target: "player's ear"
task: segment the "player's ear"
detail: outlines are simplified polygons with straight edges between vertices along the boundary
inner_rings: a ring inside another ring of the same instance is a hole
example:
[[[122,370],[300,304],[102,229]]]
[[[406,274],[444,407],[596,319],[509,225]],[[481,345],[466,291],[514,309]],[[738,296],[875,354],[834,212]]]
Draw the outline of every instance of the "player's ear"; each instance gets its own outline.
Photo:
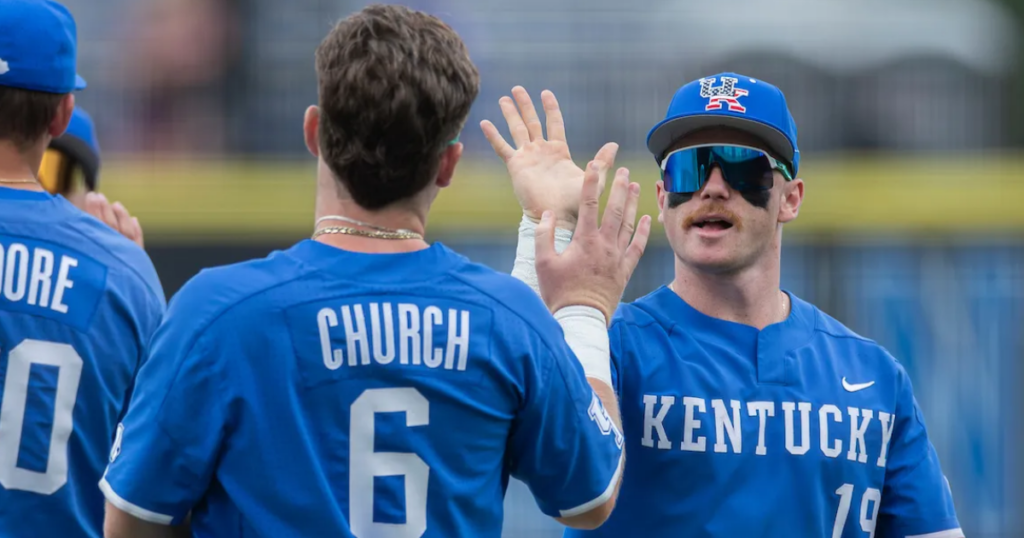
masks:
[[[64,134],[70,123],[75,107],[75,98],[73,94],[67,94],[60,102],[58,109],[48,129],[48,133],[51,138],[57,138]]]
[[[318,107],[314,105],[307,108],[304,118],[303,128],[305,144],[309,152],[315,157],[319,158],[320,154],[319,141],[319,123],[320,113]]]
[[[804,194],[804,182],[798,178],[791,181],[785,182],[782,189],[783,193],[779,211],[779,222],[783,224],[793,221],[797,218]]]
[[[658,222],[664,224],[664,212],[667,201],[667,193],[664,188],[664,184],[662,180],[658,180],[656,183],[656,189],[658,205]]]
[[[462,155],[464,147],[461,142],[456,142],[447,146],[443,152],[441,157],[436,180],[436,185],[440,188],[444,188],[450,185],[456,166]]]

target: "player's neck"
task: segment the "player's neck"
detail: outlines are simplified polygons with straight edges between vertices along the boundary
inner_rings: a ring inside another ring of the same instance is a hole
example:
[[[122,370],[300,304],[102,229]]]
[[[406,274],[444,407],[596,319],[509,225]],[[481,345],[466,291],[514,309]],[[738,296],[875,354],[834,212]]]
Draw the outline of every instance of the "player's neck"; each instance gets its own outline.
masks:
[[[780,263],[776,255],[740,272],[731,274],[715,274],[699,271],[684,264],[677,259],[675,263],[675,277],[671,288],[689,305],[704,314],[715,318],[751,326],[760,330],[772,324],[782,322],[788,315],[790,306],[788,298],[780,289]]]
[[[407,230],[425,237],[426,208],[420,211],[415,208],[415,204],[392,205],[382,209],[372,211],[362,208],[338,188],[332,177],[325,178],[321,177],[318,181],[315,221],[330,216],[340,216],[377,227],[393,230]],[[417,251],[430,247],[424,239],[385,239],[344,234],[326,234],[318,236],[317,241],[348,251],[368,253],[396,253]],[[373,232],[372,228],[353,224],[348,221],[334,221],[326,220],[318,224],[320,228],[331,226],[361,229]]]
[[[37,180],[37,173],[43,156],[40,151],[37,159],[36,151],[32,150],[28,152],[21,151],[12,144],[4,141],[0,143],[0,179],[8,182],[0,182],[0,187],[30,190],[43,190],[40,183],[8,183],[12,181]],[[32,163],[36,163],[34,169]]]

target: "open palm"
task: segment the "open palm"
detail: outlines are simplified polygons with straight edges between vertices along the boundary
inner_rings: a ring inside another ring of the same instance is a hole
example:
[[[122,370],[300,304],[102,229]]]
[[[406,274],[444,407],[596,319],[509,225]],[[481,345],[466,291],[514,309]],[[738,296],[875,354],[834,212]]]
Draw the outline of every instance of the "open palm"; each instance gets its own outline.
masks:
[[[482,130],[496,153],[505,163],[512,181],[513,190],[527,217],[539,220],[545,210],[553,210],[559,227],[574,229],[577,219],[585,171],[573,162],[565,135],[564,121],[554,94],[546,89],[541,95],[547,126],[547,140],[544,136],[544,128],[528,93],[522,86],[516,86],[512,91],[515,101],[507,96],[500,99],[499,104],[516,148],[509,145],[492,122],[486,120],[480,123]],[[613,167],[618,145],[609,142],[598,152],[594,160],[602,172],[598,177],[605,178],[603,171]]]

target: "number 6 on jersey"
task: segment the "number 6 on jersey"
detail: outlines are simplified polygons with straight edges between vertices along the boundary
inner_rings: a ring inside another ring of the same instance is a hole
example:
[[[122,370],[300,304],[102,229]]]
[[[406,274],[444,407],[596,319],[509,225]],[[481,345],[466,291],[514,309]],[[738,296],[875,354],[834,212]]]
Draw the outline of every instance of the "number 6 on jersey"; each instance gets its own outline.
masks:
[[[420,457],[413,453],[385,452],[375,452],[375,414],[381,413],[405,412],[406,427],[429,425],[429,401],[415,388],[366,389],[352,404],[350,412],[350,452],[349,515],[352,533],[359,538],[418,538],[425,533],[427,526],[426,518],[428,483],[430,469]],[[374,522],[374,477],[403,476],[406,520],[404,524]]]

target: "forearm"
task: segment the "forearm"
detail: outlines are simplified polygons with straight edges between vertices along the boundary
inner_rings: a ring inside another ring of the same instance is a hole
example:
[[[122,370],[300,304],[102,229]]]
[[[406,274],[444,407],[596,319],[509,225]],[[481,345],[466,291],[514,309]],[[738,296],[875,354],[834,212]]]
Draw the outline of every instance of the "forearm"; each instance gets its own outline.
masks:
[[[162,525],[145,521],[124,512],[108,502],[106,506],[106,517],[104,527],[104,538],[190,538],[191,534],[190,526],[188,522],[175,526]]]
[[[555,313],[555,317],[562,326],[566,341],[583,367],[587,380],[615,428],[611,435],[621,436],[622,427],[620,411],[611,377],[610,354],[610,341],[604,316],[595,308],[575,306],[562,309]],[[622,475],[620,471],[612,503],[616,498]]]

